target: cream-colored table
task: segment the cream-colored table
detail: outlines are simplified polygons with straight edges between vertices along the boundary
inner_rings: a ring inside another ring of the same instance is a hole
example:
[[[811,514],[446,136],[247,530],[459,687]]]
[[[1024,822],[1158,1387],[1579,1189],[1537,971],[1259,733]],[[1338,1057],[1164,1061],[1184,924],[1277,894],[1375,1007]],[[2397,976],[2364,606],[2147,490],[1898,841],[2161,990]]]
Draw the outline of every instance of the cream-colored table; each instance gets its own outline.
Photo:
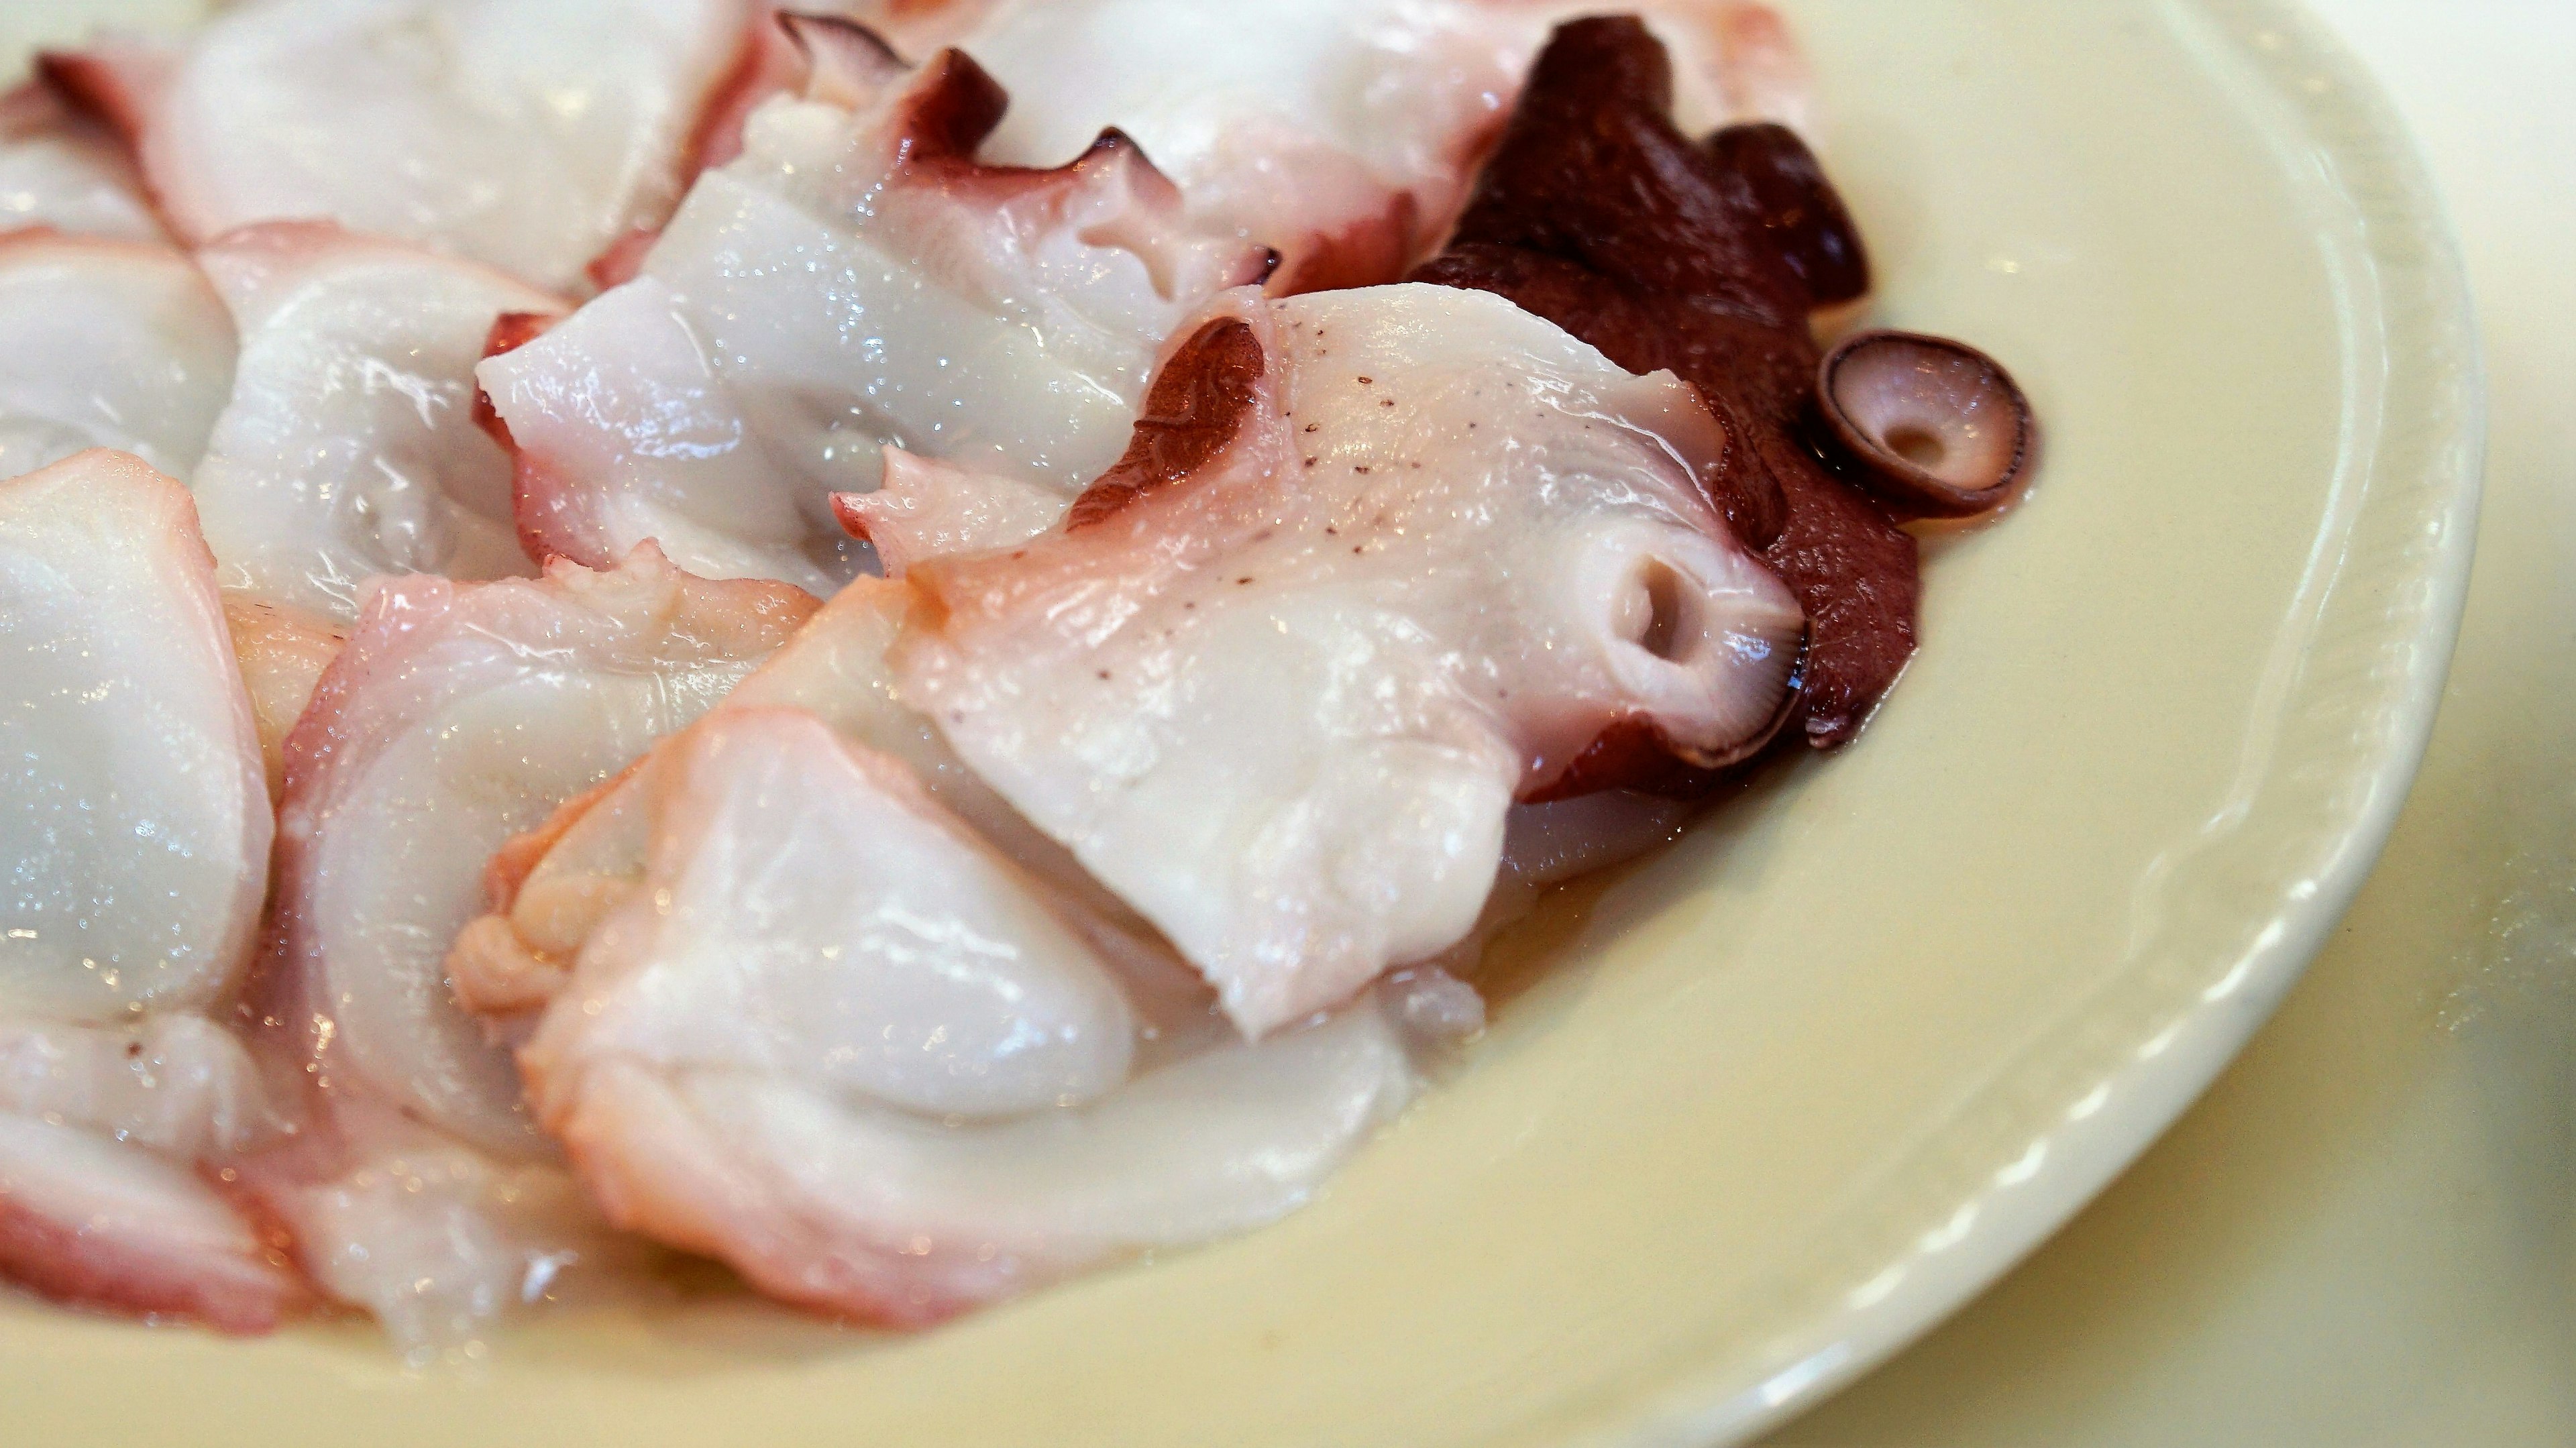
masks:
[[[2448,695],[2420,780],[2377,871],[2331,945],[2249,1049],[2160,1143],[2063,1232],[1969,1308],[1898,1358],[1768,1441],[1777,1448],[2278,1444],[2447,1448],[2576,1444],[2576,5],[2566,0],[2318,0],[2317,7],[2374,68],[2411,123],[2450,205],[2480,304],[2493,399],[2490,460],[2475,577]]]

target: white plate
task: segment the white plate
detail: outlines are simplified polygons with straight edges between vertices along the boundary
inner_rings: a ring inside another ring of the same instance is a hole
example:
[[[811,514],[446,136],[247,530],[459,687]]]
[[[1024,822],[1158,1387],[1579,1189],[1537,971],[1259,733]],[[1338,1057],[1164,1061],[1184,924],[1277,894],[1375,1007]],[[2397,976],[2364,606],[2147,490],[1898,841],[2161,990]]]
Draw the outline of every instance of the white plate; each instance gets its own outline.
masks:
[[[562,1322],[497,1347],[492,1367],[465,1382],[406,1380],[361,1328],[307,1328],[249,1345],[16,1309],[0,1315],[0,1392],[32,1442],[446,1443],[524,1438],[570,1423],[600,1441],[1112,1445],[1691,1444],[1737,1437],[1812,1399],[1941,1317],[2070,1214],[2186,1104],[2269,1010],[2353,893],[2383,839],[2419,754],[2457,621],[2474,511],[2479,395],[2456,265],[2406,145],[2361,78],[2294,13],[2274,4],[1844,0],[1793,6],[1834,117],[1828,156],[1877,252],[1885,321],[1965,336],[2017,370],[2048,429],[2040,488],[2012,517],[1934,550],[1921,656],[1866,739],[1842,756],[1771,775],[1661,860],[1563,904],[1496,962],[1517,988],[1472,1063],[1294,1220],[1238,1242],[1095,1278],[918,1338],[835,1332],[732,1300]]]

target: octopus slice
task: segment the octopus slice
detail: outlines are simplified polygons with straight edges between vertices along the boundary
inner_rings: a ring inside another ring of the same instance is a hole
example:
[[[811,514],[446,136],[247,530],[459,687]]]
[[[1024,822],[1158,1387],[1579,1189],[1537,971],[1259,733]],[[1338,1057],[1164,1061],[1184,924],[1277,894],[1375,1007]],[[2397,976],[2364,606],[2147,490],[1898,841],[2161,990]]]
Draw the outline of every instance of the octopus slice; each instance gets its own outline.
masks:
[[[479,907],[481,869],[495,847],[711,706],[796,628],[813,601],[770,583],[712,583],[678,572],[648,547],[608,574],[557,564],[540,580],[391,579],[378,583],[288,742],[275,924],[253,1003],[262,1021],[261,1046],[308,1084],[299,1139],[241,1164],[244,1186],[294,1232],[303,1264],[329,1295],[372,1311],[408,1352],[431,1354],[469,1340],[514,1305],[551,1298],[569,1266],[591,1275],[632,1255],[598,1220],[526,1117],[508,1045],[491,1040],[455,1003],[443,974],[448,945]]]
[[[1493,884],[1512,802],[1546,795],[1606,732],[1623,731],[1694,767],[1715,768],[1760,748],[1783,717],[1804,620],[1792,595],[1737,542],[1703,490],[1727,437],[1693,391],[1668,374],[1637,377],[1543,320],[1497,299],[1440,287],[1396,286],[1267,301],[1243,291],[1213,309],[1158,377],[1128,454],[1075,505],[1064,528],[1018,548],[914,566],[930,621],[896,648],[899,687],[985,780],[1162,931],[1216,986],[1233,1021],[1256,1036],[1343,1001],[1389,966],[1437,955],[1468,934]]]
[[[1510,123],[1443,255],[1417,272],[1418,279],[1497,292],[1593,343],[1624,367],[1670,369],[1694,385],[1743,436],[1736,462],[1713,482],[1725,507],[1803,604],[1810,628],[1793,732],[1822,748],[1852,739],[1912,655],[1919,580],[1916,546],[1885,509],[1830,468],[1812,442],[1819,352],[1810,334],[1810,317],[1867,289],[1867,267],[1843,209],[1798,138],[1778,125],[1733,126],[1695,145],[1671,121],[1671,66],[1662,45],[1634,18],[1600,18],[1562,26],[1536,63]],[[1604,756],[1600,779],[1670,789],[1707,788],[1711,775],[1680,770],[1649,779],[1634,758]]]
[[[1058,845],[1024,821],[956,756],[933,723],[898,700],[887,655],[919,610],[918,594],[899,585],[863,577],[834,597],[709,714],[710,719],[744,708],[800,709],[874,755],[899,760],[925,789],[984,838],[1102,919],[1121,915],[1119,908]],[[666,758],[684,746],[677,735],[607,783],[566,803],[540,825],[511,839],[495,852],[484,879],[491,913],[460,932],[448,966],[460,1000],[470,1009],[504,1018],[550,1001],[599,920],[642,888],[647,869],[648,805]]]
[[[0,719],[0,758],[9,761],[0,799],[0,863],[9,885],[0,941],[0,1273],[59,1299],[121,1311],[194,1318],[231,1331],[263,1331],[301,1292],[268,1243],[197,1174],[198,1165],[246,1148],[275,1124],[247,1053],[201,1014],[229,996],[254,942],[272,832],[253,722],[187,492],[133,457],[96,450],[0,485],[0,673],[13,705]]]
[[[1331,0],[1301,7],[1292,24],[1247,24],[1238,12],[1189,0],[1005,0],[981,5],[881,0],[858,11],[901,44],[955,45],[976,56],[1019,101],[991,141],[993,159],[1029,164],[1059,157],[1108,125],[1134,136],[1182,187],[1193,222],[1213,233],[1245,236],[1282,253],[1272,289],[1285,293],[1392,282],[1429,253],[1447,227],[1551,22],[1582,9],[1562,0]],[[1690,99],[1709,124],[1758,108],[1770,119],[1804,118],[1804,90],[1796,49],[1768,7],[1714,0],[1668,0],[1641,8],[1696,61]]]
[[[95,450],[0,486],[0,668],[13,706],[0,717],[0,755],[12,776],[0,794],[0,839],[7,845],[8,917],[0,948],[0,1012],[97,1025],[213,1003],[232,985],[254,942],[272,833],[257,736],[194,512],[184,488],[129,456]]]
[[[799,710],[742,708],[705,721],[664,761],[646,805],[650,884],[602,920],[522,1056],[535,1106],[613,1220],[665,1242],[724,1258],[770,1295],[838,1314],[915,1327],[1119,1256],[1238,1232],[1289,1212],[1418,1086],[1400,1010],[1367,1001],[1331,1020],[1248,1044],[1165,982],[1133,982],[1068,905],[1004,859],[917,783],[908,769]]]
[[[52,81],[125,129],[164,215],[185,240],[203,243],[244,224],[309,217],[456,252],[560,292],[580,285],[586,264],[624,235],[659,222],[680,196],[703,115],[718,102],[740,59],[747,6],[734,0],[281,0],[226,9],[178,47],[128,40],[46,58]]]
[[[186,1163],[94,1133],[23,1116],[0,1114],[0,1274],[58,1302],[139,1316],[197,1321],[227,1333],[254,1334],[268,1331],[309,1296],[275,1247]]]
[[[16,477],[95,446],[131,453],[166,474],[185,479],[193,473],[232,386],[235,347],[234,329],[221,300],[186,256],[160,245],[30,229],[0,236],[0,477]]]
[[[43,226],[63,233],[142,242],[163,240],[164,235],[127,154],[113,131],[67,106],[50,88],[32,82],[0,96],[0,232]]]
[[[682,565],[713,577],[770,577],[826,593],[863,569],[865,551],[840,528],[829,498],[878,486],[885,445],[1046,486],[1068,500],[1117,453],[1157,349],[1177,322],[1219,288],[1260,277],[1269,259],[1260,249],[1186,234],[1177,194],[1131,143],[1112,133],[1052,172],[983,166],[971,158],[1007,102],[973,61],[946,51],[915,72],[902,69],[864,31],[798,19],[791,30],[816,57],[802,94],[773,99],[749,117],[742,156],[701,177],[632,280],[483,364],[480,381],[517,454],[519,525],[531,552],[598,566],[651,537]]]
[[[229,306],[241,342],[230,402],[217,422],[192,484],[227,587],[345,622],[354,618],[363,580],[380,574],[427,573],[468,580],[533,574],[511,518],[511,460],[476,422],[474,370],[497,318],[560,316],[559,303],[493,270],[401,244],[356,236],[330,223],[277,223],[237,230],[198,252],[198,260]]]
[[[1293,23],[1247,25],[1240,14],[1183,0],[1004,0],[954,42],[984,62],[1021,101],[993,138],[995,158],[1023,162],[1058,155],[1109,124],[1135,137],[1181,186],[1193,222],[1214,233],[1242,235],[1282,253],[1278,289],[1300,291],[1394,280],[1443,228],[1531,48],[1533,26],[1519,17],[1471,3],[1338,0],[1303,8]]]
[[[374,1090],[428,1123],[505,1155],[534,1150],[506,1053],[493,1049],[449,997],[441,966],[458,929],[477,913],[482,867],[496,847],[704,712],[785,639],[815,605],[796,591],[765,583],[713,583],[681,573],[647,547],[611,573],[558,564],[542,579],[460,584],[430,577],[383,580],[370,595],[348,645],[330,666],[287,744],[273,977],[302,981],[329,1018],[333,1079]]]

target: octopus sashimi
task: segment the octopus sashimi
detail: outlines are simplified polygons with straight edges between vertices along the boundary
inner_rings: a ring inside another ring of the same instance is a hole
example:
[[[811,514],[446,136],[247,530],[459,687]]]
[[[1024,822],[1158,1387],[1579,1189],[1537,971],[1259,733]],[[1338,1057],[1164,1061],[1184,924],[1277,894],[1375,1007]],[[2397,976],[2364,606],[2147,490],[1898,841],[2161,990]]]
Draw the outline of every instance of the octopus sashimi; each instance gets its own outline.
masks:
[[[863,578],[838,594],[708,715],[709,722],[740,709],[797,709],[822,720],[853,745],[902,762],[920,786],[1014,861],[1130,941],[1151,934],[1052,840],[1037,831],[967,768],[931,720],[901,703],[887,656],[905,629],[919,626],[921,600],[914,590]],[[598,922],[646,887],[652,795],[666,761],[688,745],[675,735],[607,783],[566,803],[541,825],[508,841],[485,872],[491,912],[460,932],[447,967],[459,999],[468,1009],[506,1023],[553,1000]],[[1440,964],[1462,976],[1474,972],[1483,941],[1529,913],[1542,891],[1630,859],[1672,839],[1691,810],[1688,803],[1613,788],[1563,800],[1514,805],[1506,823],[1502,862],[1477,928],[1442,957]]]
[[[919,785],[1016,863],[1077,900],[1093,919],[1115,919],[1123,912],[1062,848],[1030,825],[964,765],[931,721],[898,700],[887,655],[919,610],[914,590],[864,577],[842,590],[802,625],[793,637],[710,711],[709,720],[740,709],[795,709],[819,719],[852,744],[902,763]],[[495,853],[484,878],[490,913],[459,933],[448,972],[467,1008],[501,1018],[543,1005],[559,990],[584,942],[602,917],[642,887],[647,869],[649,800],[665,760],[684,743],[675,735],[601,787],[568,801],[537,827],[514,837]]]
[[[1134,137],[1182,187],[1193,223],[1274,247],[1284,258],[1273,288],[1284,293],[1394,281],[1434,247],[1448,226],[1551,23],[1587,8],[1560,0],[1327,0],[1252,24],[1240,12],[1191,0],[1013,0],[945,5],[882,1],[859,11],[903,44],[957,45],[985,64],[1018,101],[993,138],[989,159],[1043,165],[1110,125]],[[1804,123],[1807,105],[1802,61],[1769,7],[1728,0],[1668,0],[1642,9],[1691,60],[1687,104],[1704,124],[1755,117]]]
[[[1739,454],[1715,483],[1732,520],[1800,599],[1811,625],[1793,732],[1824,748],[1854,738],[1912,654],[1919,580],[1916,545],[1888,510],[1820,456],[1813,429],[1820,351],[1811,334],[1811,318],[1868,290],[1868,266],[1846,212],[1803,145],[1779,126],[1731,126],[1695,143],[1674,124],[1671,62],[1654,36],[1631,17],[1569,23],[1539,58],[1504,136],[1444,254],[1417,272],[1418,279],[1499,293],[1591,342],[1624,367],[1672,369],[1700,392],[1738,434]]]
[[[559,292],[581,286],[588,263],[629,233],[658,224],[683,192],[705,117],[735,79],[753,6],[734,0],[275,0],[227,8],[180,44],[124,38],[45,57],[47,78],[125,131],[164,217],[185,240],[200,244],[246,223],[314,218],[456,252]]]
[[[0,96],[0,232],[41,226],[68,234],[136,241],[161,241],[165,235],[142,188],[141,179],[118,137],[106,126],[73,110],[49,87],[32,82]]]
[[[1668,754],[1712,769],[1760,748],[1782,720],[1804,625],[1794,597],[1740,545],[1703,490],[1728,441],[1693,391],[1666,372],[1637,377],[1543,320],[1497,299],[1413,284],[1268,301],[1248,289],[1221,300],[1158,376],[1128,454],[1074,505],[1063,528],[1017,548],[915,565],[934,622],[897,645],[898,686],[986,781],[1154,924],[1214,982],[1233,1020],[1255,1036],[1342,1001],[1390,966],[1438,955],[1468,934],[1493,886],[1513,801],[1546,796],[1607,732],[1641,735]]]
[[[907,764],[857,744],[805,710],[745,707],[716,714],[666,748],[641,803],[649,864],[644,884],[601,918],[521,1055],[534,1105],[613,1220],[667,1243],[724,1258],[769,1295],[836,1313],[915,1327],[1124,1255],[1239,1232],[1289,1212],[1419,1088],[1418,1046],[1404,1028],[1427,1015],[1453,1033],[1481,1021],[1472,993],[1444,979],[1437,1012],[1379,999],[1256,1044],[1236,1036],[1176,960],[1101,946],[1116,933],[1010,862],[920,785]]]
[[[815,605],[795,590],[760,582],[713,583],[681,574],[648,547],[606,574],[558,563],[541,579],[462,583],[417,577],[379,581],[287,744],[275,926],[257,995],[270,1052],[303,1066],[314,1123],[300,1142],[244,1167],[244,1181],[296,1232],[302,1260],[331,1295],[370,1309],[416,1351],[470,1335],[522,1296],[541,1295],[570,1259],[594,1264],[611,1247],[526,1117],[510,1056],[455,1005],[444,974],[448,945],[480,908],[482,867],[494,848],[710,707],[792,632]]]
[[[165,1009],[202,1009],[223,996],[252,948],[272,831],[255,728],[190,500],[179,485],[129,456],[94,450],[1,486],[0,645],[10,707],[0,719],[12,781],[0,794],[0,831],[9,841],[10,920],[0,946],[0,1007],[66,1021],[106,1025]]]
[[[199,1170],[256,1145],[279,1127],[247,1052],[207,1016],[228,1004],[255,942],[272,830],[254,725],[203,542],[185,489],[129,455],[93,450],[0,486],[0,751],[9,775],[0,791],[0,860],[9,888],[0,938],[0,1273],[54,1297],[112,1310],[194,1318],[230,1331],[263,1331],[300,1298],[302,1288],[272,1246]]]
[[[918,613],[912,589],[864,578],[848,587],[706,719],[495,856],[490,881],[496,911],[461,934],[449,966],[461,999],[517,1032],[541,1012],[522,1058],[540,1114],[616,1221],[670,1244],[723,1257],[769,1294],[838,1314],[915,1326],[1132,1252],[1237,1232],[1291,1209],[1416,1089],[1426,1056],[1482,1021],[1473,991],[1435,972],[1311,1030],[1247,1046],[1191,971],[964,768],[929,721],[896,700],[885,654]],[[1562,819],[1538,871],[1584,853]]]
[[[517,455],[520,528],[532,551],[596,565],[651,537],[682,565],[709,576],[762,576],[827,593],[863,569],[866,552],[839,527],[830,496],[876,488],[886,445],[1073,495],[1117,454],[1158,348],[1178,321],[1220,288],[1261,277],[1270,259],[1260,248],[1188,234],[1177,194],[1132,144],[1112,132],[1051,172],[987,167],[972,158],[1007,101],[971,59],[950,51],[911,71],[856,27],[792,17],[786,22],[812,59],[803,92],[773,99],[749,117],[741,157],[702,176],[633,279],[483,364],[479,379]]]
[[[268,1332],[310,1298],[279,1247],[189,1164],[100,1132],[53,1125],[41,1117],[0,1115],[0,1275],[57,1302],[145,1318],[193,1321],[236,1335]]]
[[[354,618],[361,584],[379,574],[429,573],[468,581],[535,573],[518,542],[511,508],[511,460],[476,421],[474,369],[498,318],[560,316],[562,304],[496,271],[401,243],[358,236],[330,223],[271,223],[235,231],[199,251],[198,261],[230,309],[239,341],[232,391],[191,482],[227,587],[344,622]]]
[[[40,228],[0,235],[0,477],[16,477],[95,446],[131,453],[167,475],[190,478],[231,390],[235,351],[234,327],[220,298],[185,254],[156,243],[67,235]]]

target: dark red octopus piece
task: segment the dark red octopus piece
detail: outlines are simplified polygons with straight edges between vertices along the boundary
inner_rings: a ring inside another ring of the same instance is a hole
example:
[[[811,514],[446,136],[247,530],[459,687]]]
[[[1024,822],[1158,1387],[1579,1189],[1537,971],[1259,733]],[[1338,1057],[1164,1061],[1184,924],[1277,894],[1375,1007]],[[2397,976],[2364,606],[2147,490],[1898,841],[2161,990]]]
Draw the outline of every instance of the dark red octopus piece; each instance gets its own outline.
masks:
[[[1846,212],[1803,147],[1778,127],[1734,127],[1696,145],[1670,122],[1670,63],[1660,43],[1632,16],[1571,21],[1550,38],[1445,253],[1415,271],[1415,280],[1495,292],[1569,330],[1633,372],[1669,368],[1697,388],[1737,444],[1708,486],[1734,530],[1797,595],[1808,617],[1808,643],[1787,728],[1820,749],[1849,741],[1906,664],[1914,647],[1919,565],[1914,541],[1879,504],[1834,474],[1816,449],[1815,379],[1820,356],[1807,324],[1812,310],[1857,296],[1867,285],[1867,264]],[[1636,737],[1605,738],[1553,792],[1629,787],[1689,795],[1713,786],[1720,772],[1668,761]]]

